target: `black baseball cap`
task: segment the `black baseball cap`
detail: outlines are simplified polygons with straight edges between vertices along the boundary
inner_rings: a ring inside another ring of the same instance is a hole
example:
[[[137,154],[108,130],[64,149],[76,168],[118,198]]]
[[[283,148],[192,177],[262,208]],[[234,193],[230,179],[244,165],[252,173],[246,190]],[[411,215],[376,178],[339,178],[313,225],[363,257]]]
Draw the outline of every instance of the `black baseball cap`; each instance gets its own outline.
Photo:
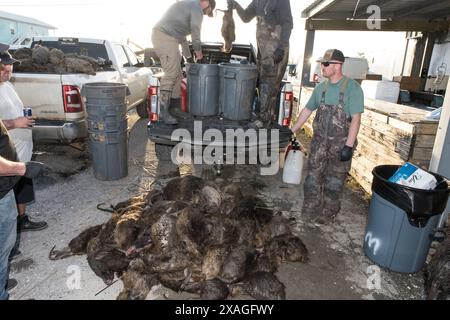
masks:
[[[345,57],[343,53],[339,50],[335,49],[330,49],[326,51],[322,59],[320,59],[316,61],[321,63],[325,62],[336,61],[344,63],[345,61]]]
[[[9,52],[7,51],[3,51],[1,52],[0,53],[0,64],[7,65],[11,65],[15,63],[20,63],[20,61],[13,58]]]

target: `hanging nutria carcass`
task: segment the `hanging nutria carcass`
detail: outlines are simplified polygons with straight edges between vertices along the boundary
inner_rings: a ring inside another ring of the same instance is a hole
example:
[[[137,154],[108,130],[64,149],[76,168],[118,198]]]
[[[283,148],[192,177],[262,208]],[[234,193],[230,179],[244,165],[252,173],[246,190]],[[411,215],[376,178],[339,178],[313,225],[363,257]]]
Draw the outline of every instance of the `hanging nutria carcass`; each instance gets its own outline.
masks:
[[[200,295],[200,300],[225,300],[229,296],[230,292],[227,285],[219,279],[214,279],[206,281],[187,285],[182,289],[187,292]]]
[[[117,298],[117,300],[145,300],[148,295],[153,287],[158,285],[159,281],[157,275],[153,274],[149,271],[147,266],[143,259],[138,258],[130,262],[130,264],[127,270],[123,275],[121,279],[123,283],[124,288]]]
[[[243,291],[252,297],[257,300],[285,300],[286,298],[285,287],[275,275],[271,273],[265,272],[257,272],[249,275],[245,278],[243,282],[232,287],[233,296]]]
[[[87,253],[87,248],[89,241],[96,237],[100,232],[102,228],[102,225],[98,225],[87,229],[75,238],[70,241],[68,247],[61,250],[56,250],[52,249],[49,254],[49,260],[60,260],[75,255],[83,255]]]
[[[235,23],[233,17],[233,9],[231,8],[226,9],[228,10],[218,10],[223,12],[224,14],[222,27],[221,31],[225,42],[224,47],[224,52],[228,53],[231,52],[233,43],[236,39],[235,30]]]
[[[42,65],[46,65],[49,61],[49,54],[50,50],[46,47],[40,46],[33,49],[32,50],[32,59],[35,64]]]
[[[450,239],[448,236],[450,233],[447,231],[447,239],[441,244],[432,258],[429,264],[426,268],[424,273],[425,277],[425,288],[426,296],[427,300],[450,300]]]

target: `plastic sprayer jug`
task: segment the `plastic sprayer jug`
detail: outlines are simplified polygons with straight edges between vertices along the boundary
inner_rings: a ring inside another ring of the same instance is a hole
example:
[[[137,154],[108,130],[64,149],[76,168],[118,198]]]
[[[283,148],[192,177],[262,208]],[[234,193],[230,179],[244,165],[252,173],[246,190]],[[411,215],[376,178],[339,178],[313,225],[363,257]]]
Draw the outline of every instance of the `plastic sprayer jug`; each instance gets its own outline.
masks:
[[[288,184],[292,184],[299,185],[302,179],[302,174],[304,162],[304,154],[302,151],[302,147],[298,141],[294,140],[288,150],[286,158],[285,163],[283,174],[283,182]]]

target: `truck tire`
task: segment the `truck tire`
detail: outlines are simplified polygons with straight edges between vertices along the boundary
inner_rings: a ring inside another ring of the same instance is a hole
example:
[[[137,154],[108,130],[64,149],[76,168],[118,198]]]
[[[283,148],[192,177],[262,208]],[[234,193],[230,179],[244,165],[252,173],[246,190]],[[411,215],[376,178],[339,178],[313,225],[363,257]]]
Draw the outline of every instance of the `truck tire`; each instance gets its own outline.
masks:
[[[155,151],[157,159],[161,161],[171,161],[171,156],[173,148],[173,146],[160,144],[156,143],[158,144],[155,144]]]
[[[147,108],[147,102],[146,100],[137,106],[136,107],[136,111],[139,117],[143,119],[148,119],[149,117],[149,116]]]

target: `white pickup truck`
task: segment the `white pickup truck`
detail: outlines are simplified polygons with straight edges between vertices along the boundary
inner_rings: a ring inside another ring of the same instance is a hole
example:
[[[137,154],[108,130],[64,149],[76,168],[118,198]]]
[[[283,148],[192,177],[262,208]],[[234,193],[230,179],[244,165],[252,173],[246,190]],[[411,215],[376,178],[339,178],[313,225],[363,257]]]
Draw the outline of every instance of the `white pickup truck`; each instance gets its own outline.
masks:
[[[67,143],[88,137],[87,130],[85,106],[81,91],[84,84],[95,82],[110,82],[123,83],[128,86],[130,94],[127,98],[127,109],[136,108],[140,116],[147,117],[147,97],[153,81],[158,81],[152,77],[152,71],[143,64],[130,48],[123,44],[97,39],[45,37],[35,37],[32,42],[31,47],[40,41],[41,45],[50,48],[56,48],[67,54],[78,54],[105,61],[109,61],[110,67],[107,71],[99,71],[96,75],[76,74],[21,73],[15,72],[12,81],[25,106],[32,108],[33,116],[36,120],[36,125],[33,129],[33,136],[35,141],[49,141]]]

